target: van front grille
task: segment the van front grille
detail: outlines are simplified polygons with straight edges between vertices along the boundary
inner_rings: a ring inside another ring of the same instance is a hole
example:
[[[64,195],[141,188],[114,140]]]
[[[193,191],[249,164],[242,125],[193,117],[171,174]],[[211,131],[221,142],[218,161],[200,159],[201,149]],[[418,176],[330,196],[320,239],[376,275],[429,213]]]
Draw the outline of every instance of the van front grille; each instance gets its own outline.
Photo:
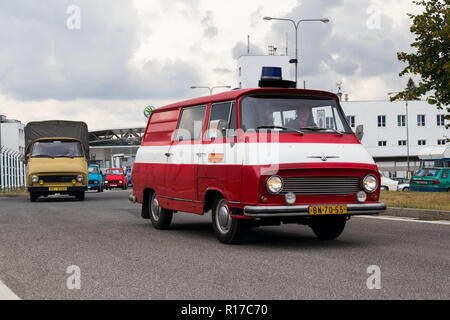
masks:
[[[297,195],[341,195],[354,194],[361,190],[362,190],[361,181],[359,177],[285,177],[283,180],[283,184],[282,195],[291,192]]]
[[[47,175],[43,176],[39,176],[39,179],[42,180],[46,183],[68,183],[75,179],[76,181],[76,176],[72,175]]]

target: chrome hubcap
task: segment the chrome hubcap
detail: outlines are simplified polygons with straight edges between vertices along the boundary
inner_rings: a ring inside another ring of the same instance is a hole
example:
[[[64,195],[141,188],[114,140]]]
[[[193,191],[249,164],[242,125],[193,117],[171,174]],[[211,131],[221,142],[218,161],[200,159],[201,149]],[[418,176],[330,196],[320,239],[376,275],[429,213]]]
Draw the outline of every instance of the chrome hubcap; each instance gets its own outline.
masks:
[[[161,209],[158,202],[156,195],[157,194],[153,194],[151,202],[151,213],[155,221],[158,221],[160,217]]]
[[[220,232],[225,234],[230,230],[232,219],[230,216],[229,208],[228,207],[225,200],[221,200],[221,201],[218,206],[216,214],[216,224]]]

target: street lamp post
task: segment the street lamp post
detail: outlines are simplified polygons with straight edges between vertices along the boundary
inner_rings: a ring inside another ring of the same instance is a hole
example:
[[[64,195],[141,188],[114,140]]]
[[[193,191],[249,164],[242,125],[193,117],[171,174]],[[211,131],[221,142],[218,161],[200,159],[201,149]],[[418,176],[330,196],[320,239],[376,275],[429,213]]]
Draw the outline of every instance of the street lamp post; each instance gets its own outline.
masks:
[[[295,63],[295,77],[296,89],[298,86],[297,87],[298,80],[298,29],[301,22],[320,22],[327,23],[330,21],[328,18],[314,19],[301,19],[296,22],[295,21],[291,19],[281,18],[269,17],[267,16],[263,18],[265,21],[276,20],[285,21],[289,21],[293,23],[295,30],[295,59],[289,61]]]
[[[409,139],[409,122],[408,105],[408,101],[407,99],[403,100],[405,101],[406,119],[406,125],[407,151],[407,178],[409,178],[410,172],[410,153],[409,144],[410,146]],[[391,95],[401,93],[399,92],[389,92],[388,95]]]
[[[214,89],[221,88],[231,88],[231,86],[211,86],[213,87],[205,86],[192,86],[189,88],[194,89],[200,89],[198,88],[204,89],[208,89],[210,93],[211,96],[212,94]]]

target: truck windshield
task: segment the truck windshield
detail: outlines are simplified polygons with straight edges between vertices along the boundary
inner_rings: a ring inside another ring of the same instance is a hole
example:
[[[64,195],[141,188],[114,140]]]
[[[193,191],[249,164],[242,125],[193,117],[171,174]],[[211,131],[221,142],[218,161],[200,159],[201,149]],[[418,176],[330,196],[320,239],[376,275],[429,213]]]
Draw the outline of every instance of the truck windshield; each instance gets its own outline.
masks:
[[[106,174],[111,175],[123,175],[124,171],[115,169],[108,169],[106,172]]]
[[[255,130],[262,128],[270,129],[271,127],[275,129],[285,129],[282,131],[289,131],[289,129],[298,130],[307,133],[319,132],[324,133],[328,132],[332,133],[338,131],[344,133],[353,133],[345,120],[342,112],[334,99],[323,97],[313,97],[291,96],[285,96],[249,96],[244,98],[241,103],[241,127],[244,131]]]
[[[436,177],[440,170],[438,169],[420,169],[415,175],[415,176],[422,177]]]
[[[34,143],[32,150],[31,157],[46,157],[50,158],[63,157],[83,157],[82,149],[80,143],[76,141],[61,141],[55,140],[53,141],[39,141]]]
[[[98,167],[88,167],[89,174],[90,173],[99,173]]]

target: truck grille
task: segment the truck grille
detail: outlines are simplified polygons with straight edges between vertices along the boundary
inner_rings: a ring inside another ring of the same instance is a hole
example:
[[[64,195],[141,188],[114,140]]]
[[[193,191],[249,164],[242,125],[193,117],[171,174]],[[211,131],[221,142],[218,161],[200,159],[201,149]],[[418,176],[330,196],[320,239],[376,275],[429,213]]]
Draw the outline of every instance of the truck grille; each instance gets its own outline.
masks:
[[[73,181],[71,180],[76,180],[76,176],[72,175],[54,175],[56,176],[51,175],[48,175],[44,176],[39,176],[39,179],[42,180],[47,183],[69,183]]]
[[[335,195],[354,194],[361,190],[362,190],[360,179],[359,177],[285,177],[283,180],[283,186],[282,193],[285,194],[289,192],[292,192],[297,195]]]

